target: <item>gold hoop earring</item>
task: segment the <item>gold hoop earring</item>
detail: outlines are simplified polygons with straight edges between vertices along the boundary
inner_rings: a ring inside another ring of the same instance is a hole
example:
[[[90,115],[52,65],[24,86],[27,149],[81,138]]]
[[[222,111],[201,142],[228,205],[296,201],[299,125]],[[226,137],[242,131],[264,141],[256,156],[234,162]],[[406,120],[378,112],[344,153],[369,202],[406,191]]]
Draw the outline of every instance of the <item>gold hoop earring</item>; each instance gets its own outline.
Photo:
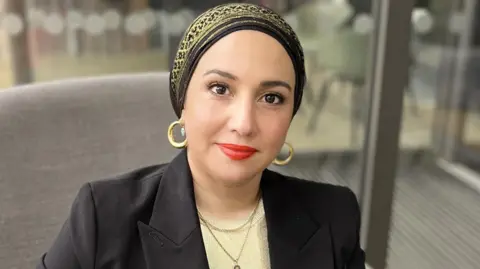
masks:
[[[276,158],[274,159],[273,164],[280,166],[283,166],[288,164],[292,159],[294,154],[294,150],[292,145],[290,143],[286,142],[285,143],[285,144],[288,148],[289,153],[287,158],[283,160],[279,160]]]
[[[181,125],[182,127],[183,128],[181,120],[178,120],[173,122],[169,125],[168,130],[167,136],[169,141],[172,146],[179,149],[179,148],[183,148],[186,147],[187,143],[187,141],[186,136],[185,139],[185,140],[181,142],[176,142],[174,139],[173,130],[176,125]],[[182,131],[182,135],[185,137],[184,131]]]

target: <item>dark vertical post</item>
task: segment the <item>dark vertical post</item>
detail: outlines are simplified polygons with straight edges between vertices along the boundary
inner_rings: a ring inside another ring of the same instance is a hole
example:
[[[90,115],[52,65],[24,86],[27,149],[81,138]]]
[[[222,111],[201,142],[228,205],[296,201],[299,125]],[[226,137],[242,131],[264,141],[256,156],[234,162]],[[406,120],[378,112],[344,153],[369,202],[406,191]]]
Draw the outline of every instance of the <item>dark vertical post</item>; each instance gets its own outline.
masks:
[[[26,18],[25,1],[6,1],[6,9],[7,13],[11,13],[16,15],[20,17],[24,25],[23,30],[19,34],[10,36],[10,44],[12,73],[14,77],[14,84],[18,85],[21,84],[25,84],[33,82],[33,73],[30,52],[28,33],[28,23]]]
[[[393,199],[402,115],[404,90],[408,80],[409,52],[411,17],[414,0],[375,0],[373,13],[375,21],[371,52],[372,59],[367,77],[367,86],[371,91],[365,148],[362,170],[362,185],[360,193],[360,201],[362,208],[363,225],[361,233],[363,245],[366,251],[368,264],[374,269],[385,269],[386,265],[392,210],[392,203]]]

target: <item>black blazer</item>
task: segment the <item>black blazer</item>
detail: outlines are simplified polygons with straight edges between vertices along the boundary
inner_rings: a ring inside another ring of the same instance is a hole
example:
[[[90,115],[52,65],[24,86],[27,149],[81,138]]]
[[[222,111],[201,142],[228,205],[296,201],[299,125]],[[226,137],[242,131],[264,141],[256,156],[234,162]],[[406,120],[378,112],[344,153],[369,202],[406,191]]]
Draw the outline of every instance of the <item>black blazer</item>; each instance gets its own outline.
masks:
[[[192,179],[185,150],[169,164],[153,166],[140,169],[113,179],[85,184],[80,190],[72,206],[70,216],[63,226],[51,249],[42,257],[37,269],[192,269],[209,269],[195,204]],[[268,232],[268,237],[271,265],[271,269],[364,269],[365,256],[359,244],[360,214],[358,204],[354,194],[347,188],[301,180],[265,170],[262,176],[261,185]]]

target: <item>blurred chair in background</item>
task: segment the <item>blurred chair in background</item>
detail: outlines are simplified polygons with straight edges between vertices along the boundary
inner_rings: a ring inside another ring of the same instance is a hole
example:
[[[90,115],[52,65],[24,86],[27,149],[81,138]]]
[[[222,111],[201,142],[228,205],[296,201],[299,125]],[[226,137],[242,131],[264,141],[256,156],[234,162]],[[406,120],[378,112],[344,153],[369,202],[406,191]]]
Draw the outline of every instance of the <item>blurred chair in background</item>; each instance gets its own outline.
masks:
[[[171,121],[176,119],[171,109],[167,73],[152,73],[137,75],[122,75],[92,78],[82,78],[16,87],[0,91],[0,231],[0,258],[3,268],[33,268],[42,252],[49,246],[60,228],[68,212],[68,208],[81,185],[86,182],[115,175],[142,166],[169,161],[177,152],[167,142],[167,129]]]

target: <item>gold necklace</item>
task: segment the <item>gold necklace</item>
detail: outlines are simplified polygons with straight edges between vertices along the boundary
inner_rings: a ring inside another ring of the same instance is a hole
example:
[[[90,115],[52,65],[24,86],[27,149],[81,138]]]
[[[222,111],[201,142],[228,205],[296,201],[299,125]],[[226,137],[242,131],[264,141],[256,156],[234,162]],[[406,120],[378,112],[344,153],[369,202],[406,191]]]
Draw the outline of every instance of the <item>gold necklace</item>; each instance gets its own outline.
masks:
[[[220,241],[214,233],[212,227],[214,227],[212,224],[205,220],[205,219],[197,209],[198,213],[200,219],[205,225],[209,232],[220,247],[231,260],[233,261],[234,265],[233,269],[241,269],[240,264],[239,266],[238,262],[242,254],[248,238],[248,236],[252,227],[253,217],[255,214],[258,208],[260,203],[260,199],[259,199],[255,208],[251,215],[244,226],[247,224],[249,224],[248,230],[247,231],[242,245],[238,255],[235,259],[226,249],[221,243]],[[227,230],[229,229],[225,229],[217,228],[220,230]]]
[[[257,209],[259,206],[260,202],[260,198],[259,198],[255,208],[254,209],[250,214],[246,221],[244,223],[237,227],[233,228],[221,228],[214,225],[210,222],[207,222],[201,213],[199,211],[198,213],[201,218],[200,219],[205,225],[209,225],[211,229],[219,232],[228,233],[232,233],[237,232],[241,230],[250,223],[251,223],[256,215]]]

